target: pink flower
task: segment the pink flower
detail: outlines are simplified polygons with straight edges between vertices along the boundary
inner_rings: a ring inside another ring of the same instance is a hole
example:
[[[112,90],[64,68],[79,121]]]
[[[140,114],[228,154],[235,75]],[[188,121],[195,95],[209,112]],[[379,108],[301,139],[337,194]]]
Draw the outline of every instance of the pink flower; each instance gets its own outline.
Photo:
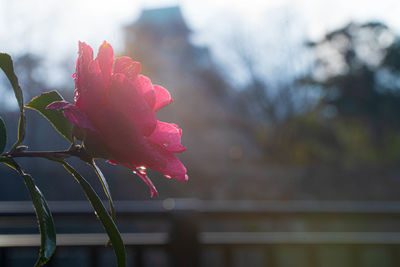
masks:
[[[75,127],[75,132],[85,133],[78,138],[83,140],[86,148],[98,157],[107,158],[111,163],[123,165],[133,170],[149,185],[152,197],[157,191],[151,181],[147,176],[145,170],[149,168],[162,173],[166,177],[184,181],[188,180],[186,169],[174,153],[181,153],[187,149],[181,145],[182,130],[175,124],[158,121],[155,112],[168,105],[173,101],[168,91],[161,86],[152,84],[149,78],[140,74],[140,63],[132,61],[129,57],[114,58],[112,46],[105,42],[100,46],[97,57],[93,61],[93,49],[85,43],[79,42],[79,56],[76,63],[76,71],[73,76],[76,88],[74,105],[64,101],[53,102],[46,108],[55,110],[62,109],[64,115]]]

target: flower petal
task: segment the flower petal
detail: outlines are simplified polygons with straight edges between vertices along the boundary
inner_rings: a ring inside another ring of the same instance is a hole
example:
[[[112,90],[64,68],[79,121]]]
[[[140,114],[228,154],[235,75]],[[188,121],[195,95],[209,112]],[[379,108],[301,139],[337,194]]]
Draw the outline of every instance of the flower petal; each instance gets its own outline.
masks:
[[[154,106],[154,110],[157,111],[163,108],[173,102],[173,100],[168,90],[163,87],[158,85],[155,85],[153,86],[156,94],[156,101]]]
[[[95,130],[92,123],[90,121],[87,116],[85,112],[76,107],[77,106],[72,105],[66,101],[56,101],[49,104],[46,108],[46,109],[51,110],[58,110],[62,109],[63,111],[64,116],[73,124],[79,126],[79,127],[89,129],[94,131]]]
[[[55,101],[53,102],[47,106],[46,107],[47,110],[57,110],[62,109],[67,106],[72,105],[69,102],[65,101]]]
[[[173,178],[177,180],[184,181],[188,181],[187,171],[186,169],[179,159],[172,153],[164,150],[158,146],[152,146],[153,150],[151,155],[154,158],[146,157],[147,163],[142,165],[147,167],[163,174],[167,178]],[[162,161],[162,164],[158,163]]]
[[[139,62],[135,62],[129,57],[119,57],[114,60],[114,73],[120,73],[125,74],[128,78],[132,80],[132,81],[136,79],[140,72],[141,66]]]
[[[139,75],[140,71],[140,62],[133,62],[131,58],[127,57],[121,57],[114,60],[114,73],[121,73],[123,74],[134,83],[134,85],[145,99],[149,106],[153,108],[155,104],[155,100],[156,96],[153,86],[149,78],[143,75]]]
[[[155,196],[154,195],[155,193],[158,197],[158,192],[154,185],[147,175],[145,174],[143,174],[137,171],[134,171],[134,173],[138,175],[149,187],[151,191],[151,197]]]
[[[131,122],[133,122],[144,136],[148,136],[155,130],[157,123],[157,119],[155,113],[141,95],[140,92],[126,76],[122,74],[114,74],[112,77],[110,86],[111,90],[108,90],[106,99],[108,108],[125,115]]]
[[[153,167],[151,168],[157,171],[158,171],[168,178],[173,178],[180,181],[187,181],[188,179],[187,171],[183,164],[182,163],[176,156],[171,153],[163,153],[164,158],[167,160],[167,164],[163,169],[158,166]]]
[[[98,105],[102,98],[104,94],[105,85],[101,69],[99,64],[99,60],[93,60],[93,52],[89,45],[80,42],[79,57],[77,61],[76,68],[76,73],[74,74],[75,80],[76,89],[75,96],[75,105],[79,108],[87,112],[96,108],[96,105]]]
[[[156,100],[156,94],[153,85],[148,77],[141,75],[139,75],[133,82],[134,85],[151,108],[153,108],[155,104]]]
[[[64,116],[73,124],[79,126],[79,127],[89,129],[95,131],[95,129],[90,121],[87,116],[86,113],[75,106],[71,105],[64,107],[63,112]]]
[[[123,114],[115,110],[106,107],[98,110],[97,116],[91,117],[91,121],[94,124],[98,134],[98,140],[94,140],[100,146],[104,147],[112,157],[106,158],[120,164],[124,164],[132,163],[132,166],[144,166],[143,158],[153,158],[155,157],[148,154],[153,152],[149,147],[148,143],[136,125],[130,121],[130,118]],[[164,166],[166,164],[161,158],[161,161],[157,161],[157,163]],[[92,139],[96,139],[93,136]]]
[[[93,61],[93,51],[91,47],[85,43],[83,42],[79,42],[79,54],[78,58],[76,62],[76,73],[73,75],[75,82],[76,87],[79,91],[82,86],[86,87],[83,84],[85,77],[88,71],[88,67],[91,61]]]
[[[99,63],[99,67],[100,67],[105,85],[105,87],[107,87],[112,74],[112,69],[114,58],[113,47],[112,49],[111,45],[104,41],[102,45],[100,47],[96,59]]]
[[[156,129],[154,131],[147,139],[151,142],[158,145],[167,151],[174,153],[182,153],[187,149],[181,143],[182,130],[175,124],[158,121]]]

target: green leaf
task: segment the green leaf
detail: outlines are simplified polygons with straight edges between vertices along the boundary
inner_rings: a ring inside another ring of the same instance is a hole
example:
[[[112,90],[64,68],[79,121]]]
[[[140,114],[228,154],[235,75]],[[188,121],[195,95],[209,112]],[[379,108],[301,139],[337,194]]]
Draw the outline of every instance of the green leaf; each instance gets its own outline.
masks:
[[[24,140],[25,134],[25,129],[26,121],[24,112],[23,107],[23,95],[22,90],[18,82],[18,79],[14,71],[13,62],[10,55],[4,53],[0,53],[0,68],[3,70],[7,77],[14,91],[15,96],[17,100],[20,111],[20,115],[18,131],[18,139],[14,145],[13,146],[11,150],[13,150]]]
[[[42,94],[32,99],[29,104],[25,105],[25,107],[38,111],[42,115],[50,122],[57,131],[69,141],[72,142],[73,140],[72,129],[73,125],[63,116],[62,111],[58,110],[46,110],[46,107],[50,104],[55,101],[60,101],[64,100],[57,91],[53,91],[49,92],[43,93]]]
[[[126,254],[124,245],[121,237],[116,225],[110,215],[107,211],[102,202],[94,190],[88,182],[71,166],[67,162],[62,162],[62,164],[66,170],[70,172],[83,189],[87,197],[91,203],[96,213],[109,237],[111,242],[117,259],[117,263],[118,267],[126,267]]]
[[[21,112],[23,111],[23,95],[20,85],[19,87],[18,79],[14,72],[13,62],[10,55],[4,53],[0,53],[0,67],[4,72],[6,75],[12,86]]]
[[[4,152],[4,151],[6,144],[7,140],[7,136],[5,124],[2,118],[0,116],[0,153]]]
[[[16,163],[12,158],[8,157],[0,157],[0,162],[3,163],[13,169],[18,172],[17,168],[15,166],[17,165],[15,165]]]
[[[14,151],[23,141],[25,137],[26,119],[26,117],[24,111],[21,111],[20,114],[18,126],[18,132],[17,139],[16,143],[12,146],[11,151]]]
[[[95,172],[99,179],[102,185],[104,191],[108,199],[108,200],[110,207],[111,212],[111,216],[115,223],[117,223],[116,218],[116,214],[110,190],[106,179],[104,175],[96,164],[94,160],[92,160],[91,164],[95,171]],[[111,241],[109,240],[106,246],[109,246]]]
[[[102,185],[104,191],[108,199],[110,207],[111,212],[111,216],[116,224],[116,214],[111,194],[107,181],[105,177],[99,168],[96,164],[94,160],[93,160],[91,164],[95,171],[95,172],[99,179]]]
[[[41,245],[38,259],[34,267],[38,267],[43,265],[49,261],[55,250],[56,246],[56,235],[55,228],[51,212],[43,195],[39,189],[36,185],[32,177],[28,174],[23,171],[20,167],[12,158],[4,157],[0,157],[0,161],[12,168],[22,176],[31,198],[35,210],[40,232],[41,240]]]
[[[36,216],[38,221],[41,238],[41,246],[39,256],[35,266],[41,266],[45,264],[50,259],[54,252],[56,247],[56,235],[55,228],[51,212],[43,195],[39,189],[35,184],[33,178],[28,174],[24,174],[23,177],[26,185],[28,189],[36,212]]]

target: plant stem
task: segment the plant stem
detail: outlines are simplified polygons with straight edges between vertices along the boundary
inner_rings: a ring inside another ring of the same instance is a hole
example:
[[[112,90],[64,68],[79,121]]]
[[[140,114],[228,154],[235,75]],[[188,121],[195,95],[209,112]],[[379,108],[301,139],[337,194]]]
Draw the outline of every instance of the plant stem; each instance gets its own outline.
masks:
[[[86,162],[91,162],[92,158],[88,155],[84,149],[69,149],[71,150],[51,151],[12,151],[5,153],[1,154],[0,156],[16,158],[19,157],[37,157],[49,159],[51,160],[58,159],[64,160],[65,159],[74,156],[79,158]]]
[[[16,157],[44,157],[42,158],[56,157],[67,158],[73,156],[78,156],[79,151],[70,151],[64,150],[66,151],[19,151],[21,152],[15,151],[1,154],[1,156]]]

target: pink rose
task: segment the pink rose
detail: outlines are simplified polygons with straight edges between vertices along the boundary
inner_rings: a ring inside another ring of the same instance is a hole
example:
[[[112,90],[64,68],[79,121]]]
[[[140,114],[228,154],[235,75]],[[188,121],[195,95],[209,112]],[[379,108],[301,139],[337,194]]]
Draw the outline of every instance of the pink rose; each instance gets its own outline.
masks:
[[[96,155],[107,159],[112,163],[121,164],[133,170],[149,185],[152,197],[157,191],[145,172],[147,168],[160,172],[166,177],[184,181],[188,180],[186,168],[173,153],[181,153],[187,149],[181,145],[182,130],[175,124],[158,121],[155,112],[168,105],[173,101],[168,91],[161,86],[152,84],[149,78],[140,74],[140,63],[132,61],[129,57],[114,58],[112,46],[105,42],[99,48],[97,58],[93,61],[93,49],[85,43],[79,42],[79,56],[76,63],[76,72],[73,76],[75,83],[75,105],[62,101],[52,102],[46,109],[62,109],[64,116],[76,127],[75,132],[85,133],[79,138],[84,141],[85,147]]]

